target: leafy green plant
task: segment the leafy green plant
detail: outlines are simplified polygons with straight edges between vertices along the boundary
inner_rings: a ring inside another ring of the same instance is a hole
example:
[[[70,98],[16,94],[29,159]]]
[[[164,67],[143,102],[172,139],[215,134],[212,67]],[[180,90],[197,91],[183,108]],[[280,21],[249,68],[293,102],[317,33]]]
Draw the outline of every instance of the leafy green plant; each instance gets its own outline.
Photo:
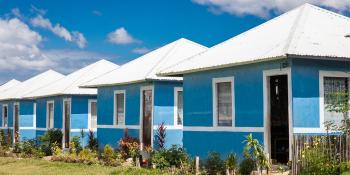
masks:
[[[190,166],[189,163],[189,158],[187,154],[183,148],[176,145],[172,145],[172,147],[168,149],[165,149],[165,148],[154,151],[153,152],[151,155],[151,161],[154,167],[157,168],[161,169],[173,167],[178,168],[183,168],[181,169],[189,168],[186,166]]]
[[[111,146],[107,144],[108,145],[105,145],[103,152],[101,156],[102,160],[104,164],[104,165],[113,166],[117,166],[121,164],[121,158],[120,154],[116,153]]]
[[[119,150],[121,154],[124,159],[131,158],[132,158],[135,164],[136,160],[139,156],[139,150],[140,146],[139,144],[139,140],[128,135],[128,129],[125,129],[123,138],[120,139],[118,143],[119,147]]]
[[[225,162],[225,166],[228,171],[229,175],[234,175],[236,171],[237,167],[237,159],[235,154],[234,153],[230,153],[227,157],[226,161]]]
[[[321,140],[317,139],[314,144],[308,145],[307,145],[305,149],[302,152],[301,161],[304,166],[302,168],[300,174],[303,175],[311,174],[314,175],[328,175],[339,174],[339,169],[338,162],[335,160],[329,159],[329,157],[323,147],[319,144]]]
[[[6,145],[5,136],[4,132],[1,128],[0,131],[0,146],[2,147]]]
[[[253,160],[250,158],[245,158],[240,162],[239,167],[239,174],[244,175],[250,175],[253,170],[254,170],[256,165],[254,160]]]
[[[10,129],[11,128],[7,128],[7,132],[6,145],[9,147],[12,145],[13,141],[12,133]]]
[[[87,147],[91,150],[93,151],[97,151],[98,149],[98,141],[94,134],[95,133],[91,130],[89,130],[88,137],[88,143]]]
[[[206,172],[210,174],[225,174],[225,163],[221,158],[219,153],[215,152],[210,152],[206,160],[205,165]]]
[[[74,136],[71,141],[71,142],[75,144],[71,144],[75,146],[70,146],[71,148],[71,152],[75,152],[77,154],[83,149],[80,142],[80,137],[78,136]]]
[[[259,142],[258,140],[253,138],[252,134],[250,134],[244,138],[247,138],[242,142],[246,143],[245,147],[244,148],[244,155],[246,158],[250,158],[255,162],[256,166],[256,168],[262,172],[265,168],[266,169],[268,170],[270,167],[270,163],[268,158],[265,152],[263,147]]]
[[[83,149],[83,150],[79,152],[78,157],[78,159],[80,163],[89,164],[89,165],[98,163],[98,158],[96,153],[88,149]]]
[[[165,147],[166,131],[165,123],[163,122],[158,126],[156,136],[157,144],[159,149],[164,149]]]
[[[52,155],[52,150],[51,148],[55,145],[62,147],[62,140],[63,134],[61,130],[59,129],[49,129],[45,134],[39,137],[39,141],[41,142],[41,149],[47,156]]]

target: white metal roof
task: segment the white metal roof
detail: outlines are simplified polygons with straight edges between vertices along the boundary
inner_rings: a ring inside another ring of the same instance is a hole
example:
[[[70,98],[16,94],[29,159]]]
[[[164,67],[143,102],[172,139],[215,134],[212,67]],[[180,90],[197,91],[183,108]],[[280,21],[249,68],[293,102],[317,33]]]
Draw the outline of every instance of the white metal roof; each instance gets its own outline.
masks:
[[[100,60],[83,68],[76,71],[57,81],[49,85],[37,90],[25,95],[25,98],[30,98],[50,96],[63,95],[97,95],[97,89],[87,88],[80,88],[79,86],[84,83],[101,75],[118,68],[119,66],[109,61],[105,60]]]
[[[157,72],[184,59],[204,51],[208,48],[199,44],[183,38],[175,41],[142,56],[123,65],[119,68],[95,79],[89,82],[83,84],[84,87],[93,87],[106,86],[120,84],[124,84],[144,81],[147,80],[182,80],[182,78],[176,77],[160,77],[156,75],[156,71]]]
[[[65,76],[61,74],[52,70],[49,70],[45,72],[35,76],[11,88],[7,90],[0,94],[0,100],[5,100],[18,99],[23,98],[24,95],[38,89],[58,80],[64,77]]]
[[[305,4],[266,22],[256,27],[230,39],[215,46],[200,54],[187,59],[184,61],[162,70],[159,74],[162,75],[181,75],[181,74],[231,66],[275,59],[287,57],[287,55],[320,57],[325,58],[341,58],[346,60],[350,60],[350,37],[344,37],[350,34],[350,19],[346,17],[310,4]]]
[[[0,93],[2,93],[2,92],[12,88],[13,87],[14,87],[19,84],[21,83],[21,82],[15,79],[13,79],[9,81],[0,86]]]

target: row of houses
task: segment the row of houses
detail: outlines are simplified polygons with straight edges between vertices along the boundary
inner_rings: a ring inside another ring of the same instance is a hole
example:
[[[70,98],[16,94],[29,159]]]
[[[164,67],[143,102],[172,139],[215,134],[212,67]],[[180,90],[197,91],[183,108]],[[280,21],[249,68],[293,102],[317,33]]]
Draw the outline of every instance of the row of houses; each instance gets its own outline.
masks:
[[[209,151],[216,151],[224,155],[233,152],[241,155],[244,137],[250,133],[262,143],[272,159],[282,163],[290,160],[293,137],[296,134],[320,134],[325,133],[324,121],[333,121],[338,124],[342,117],[340,113],[326,111],[326,107],[331,101],[329,94],[339,92],[350,93],[350,18],[309,4],[305,4],[228,40],[209,48],[183,38],[179,39],[120,66],[104,60],[95,63],[65,76],[51,70],[43,73],[23,82],[13,80],[0,87],[1,123],[3,129],[10,128],[12,132],[20,132],[19,137],[13,140],[31,139],[43,134],[48,128],[61,128],[64,134],[64,147],[68,147],[69,139],[81,131],[95,130],[101,146],[108,144],[115,146],[126,128],[131,136],[139,138],[142,150],[146,147],[156,147],[155,136],[158,125],[164,123],[167,129],[166,147],[175,144],[183,146],[191,156],[206,156]]]

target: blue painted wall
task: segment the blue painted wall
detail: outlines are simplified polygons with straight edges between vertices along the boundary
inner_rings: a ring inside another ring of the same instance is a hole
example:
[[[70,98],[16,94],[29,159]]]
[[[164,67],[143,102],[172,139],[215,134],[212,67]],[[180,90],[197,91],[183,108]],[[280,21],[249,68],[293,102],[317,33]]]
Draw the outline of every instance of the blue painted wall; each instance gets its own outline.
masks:
[[[105,87],[98,88],[98,125],[113,125],[113,108],[114,98],[113,100],[114,91],[119,90],[125,90],[126,104],[125,108],[125,112],[126,118],[125,119],[126,125],[135,127],[139,127],[140,121],[140,87],[145,86],[153,85],[154,89],[154,104],[153,111],[154,109],[153,117],[154,123],[152,124],[156,127],[163,122],[167,125],[172,126],[174,125],[174,87],[181,87],[182,83],[177,82],[173,82],[155,81],[156,82],[139,83],[115,86]],[[106,144],[109,144],[117,146],[115,143],[123,136],[124,128],[98,128],[98,137],[100,144],[102,147]],[[175,130],[171,128],[167,129],[166,147],[175,144],[182,145],[182,130]],[[138,138],[139,136],[139,129],[129,129],[129,133]],[[104,134],[108,132],[115,133],[113,134]],[[156,129],[152,132],[156,135]]]
[[[320,127],[319,98],[319,71],[339,71],[350,72],[350,61],[347,62],[337,61],[313,60],[309,59],[292,59],[292,85],[293,107],[293,121],[294,127],[305,128],[316,128]]]
[[[183,87],[184,95],[184,127],[213,127],[213,95],[212,82],[213,78],[234,77],[235,114],[235,127],[263,127],[263,118],[264,114],[263,103],[263,70],[278,69],[281,63],[287,61],[286,59],[276,61],[254,64],[240,66],[228,68],[188,74],[184,75]],[[194,156],[198,155],[205,158],[209,152],[214,151],[221,153],[224,158],[229,152],[234,152],[238,155],[241,155],[243,148],[242,142],[245,136],[249,134],[244,132],[233,132],[229,131],[225,132],[213,131],[198,131],[184,130],[183,143],[184,147],[190,154]],[[263,132],[258,132],[253,135],[263,144]]]

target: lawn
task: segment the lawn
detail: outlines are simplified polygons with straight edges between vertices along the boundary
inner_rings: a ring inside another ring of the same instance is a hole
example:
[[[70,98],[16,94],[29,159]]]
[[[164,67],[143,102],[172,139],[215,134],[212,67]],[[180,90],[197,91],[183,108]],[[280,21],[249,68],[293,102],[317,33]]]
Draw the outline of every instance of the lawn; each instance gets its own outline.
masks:
[[[44,160],[30,159],[26,159],[6,158],[0,157],[0,175],[5,175],[9,174],[14,175],[61,175],[59,174],[68,175],[99,175],[118,174],[129,175],[127,174],[133,175],[137,174],[141,175],[148,174],[152,175],[153,174],[162,174],[156,170],[152,170],[137,168],[130,168],[114,167],[110,167],[98,165],[89,165],[69,163],[57,162],[53,162]]]

